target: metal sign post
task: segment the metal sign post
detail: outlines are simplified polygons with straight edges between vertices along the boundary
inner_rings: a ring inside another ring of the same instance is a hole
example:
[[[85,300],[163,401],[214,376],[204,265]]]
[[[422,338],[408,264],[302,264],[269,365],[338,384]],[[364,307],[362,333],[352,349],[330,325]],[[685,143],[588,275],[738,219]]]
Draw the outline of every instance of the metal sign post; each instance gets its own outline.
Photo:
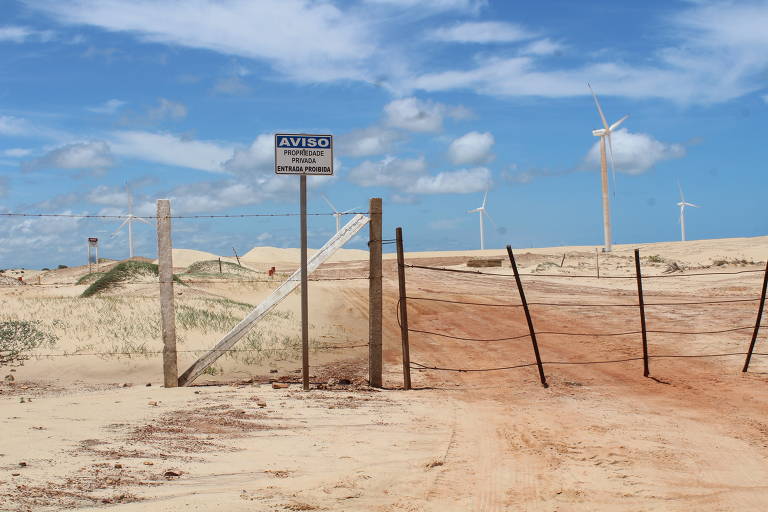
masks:
[[[304,390],[309,390],[309,331],[308,308],[307,249],[307,196],[306,191],[307,175],[333,175],[333,135],[289,134],[275,134],[275,174],[300,174],[300,210],[301,268],[301,307],[302,329],[302,378]]]

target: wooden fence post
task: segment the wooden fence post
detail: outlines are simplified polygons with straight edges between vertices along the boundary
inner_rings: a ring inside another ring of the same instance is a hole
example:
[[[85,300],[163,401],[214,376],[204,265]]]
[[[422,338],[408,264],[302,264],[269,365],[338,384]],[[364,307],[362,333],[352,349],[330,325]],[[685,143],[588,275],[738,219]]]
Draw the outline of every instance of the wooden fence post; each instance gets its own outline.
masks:
[[[382,332],[383,299],[382,266],[382,198],[371,198],[369,206],[370,225],[368,247],[369,245],[369,386],[374,387],[382,387],[383,361]]]
[[[760,301],[755,326],[749,348],[742,372],[747,372],[748,370],[751,359],[756,342],[761,322],[763,312],[765,305],[766,293],[766,289],[768,285],[768,263],[767,261],[762,288]]]
[[[548,387],[545,376],[538,346],[537,339],[527,301],[526,300],[522,284],[512,250],[511,246],[507,244],[507,251],[514,274],[521,301],[525,314],[533,347],[541,383],[544,388]]]
[[[639,249],[635,249],[634,252],[639,303],[641,322],[642,339],[643,349],[644,377],[649,377],[649,361],[647,339],[647,335],[646,320],[644,306],[644,300],[642,284],[642,279],[640,263]]]
[[[178,373],[176,343],[175,314],[173,290],[173,277],[170,199],[157,199],[157,231],[161,319],[161,328],[163,343],[163,361],[164,383],[166,388],[178,386]]]
[[[399,308],[402,350],[402,358],[404,390],[411,390],[410,358],[409,351],[409,338],[407,308],[407,300],[405,270],[403,240],[401,227],[396,227],[397,257],[399,292]]]

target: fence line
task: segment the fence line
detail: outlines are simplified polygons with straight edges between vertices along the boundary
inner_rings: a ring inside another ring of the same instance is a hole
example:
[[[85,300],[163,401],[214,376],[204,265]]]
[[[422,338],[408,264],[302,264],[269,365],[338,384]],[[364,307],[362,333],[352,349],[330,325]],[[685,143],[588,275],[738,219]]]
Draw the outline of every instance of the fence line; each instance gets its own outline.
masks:
[[[599,276],[604,279],[632,279],[637,281],[638,289],[638,301],[632,304],[620,303],[584,304],[553,302],[524,302],[520,276],[534,277],[580,278],[597,279],[597,276],[546,274],[519,274],[515,266],[511,248],[507,247],[514,274],[507,274],[406,264],[399,264],[399,271],[404,277],[406,268],[433,271],[496,277],[510,278],[514,277],[521,296],[521,303],[480,302],[420,296],[402,296],[399,303],[406,299],[472,306],[502,308],[524,308],[528,314],[528,306],[566,307],[620,307],[639,308],[641,317],[641,329],[621,332],[582,332],[536,331],[527,314],[530,333],[496,338],[473,338],[402,326],[398,311],[398,325],[407,332],[411,332],[468,342],[493,342],[510,341],[528,338],[534,339],[538,335],[606,337],[614,336],[643,335],[643,356],[630,358],[588,362],[544,361],[540,360],[537,353],[537,362],[495,368],[479,369],[445,368],[437,366],[430,366],[415,362],[411,362],[413,369],[456,371],[491,371],[538,366],[543,384],[547,387],[542,373],[542,365],[601,364],[644,360],[644,375],[649,376],[648,359],[681,358],[701,358],[743,355],[768,355],[753,352],[754,344],[761,325],[760,321],[768,280],[768,264],[765,270],[745,270],[730,272],[719,272],[642,276],[640,269],[640,260],[639,250],[635,250],[636,275],[626,276]],[[654,278],[752,274],[763,273],[763,292],[760,298],[734,298],[714,300],[645,303],[643,299],[642,284],[643,279]],[[754,325],[709,330],[687,331],[660,329],[647,329],[646,322],[645,307],[659,307],[692,306],[753,303],[760,300],[760,308],[757,321]],[[754,329],[753,339],[748,352],[735,352],[712,354],[669,354],[649,355],[647,347],[646,334],[660,334],[693,336],[731,333]]]
[[[112,356],[121,355],[139,357],[149,355],[163,355],[163,350],[152,350],[154,351],[130,352],[89,352],[55,353],[29,354],[28,357],[33,358],[39,358],[87,356]],[[240,353],[280,351],[297,351],[301,347],[291,348],[282,348],[240,349],[222,349],[217,352],[231,353]],[[316,350],[331,350],[368,347],[367,343],[366,344],[348,345],[322,345],[314,348]],[[175,353],[196,353],[209,352],[211,349],[186,349],[182,350],[176,349]]]
[[[412,361],[412,369],[419,370],[430,370],[460,372],[482,372],[497,371],[537,366],[535,362],[504,367],[488,368],[450,368],[424,365],[424,364]],[[543,364],[556,366],[569,365],[582,365],[605,364],[640,361],[644,359],[641,355],[637,357],[608,360],[586,361],[543,361]],[[674,354],[666,355],[649,355],[649,359],[680,358],[709,358],[746,355],[748,352],[733,352],[729,353],[708,354],[688,355],[678,355]],[[753,355],[758,355],[767,356],[768,353],[760,353],[754,352]]]
[[[158,216],[103,215],[93,214],[56,214],[34,213],[0,213],[0,217],[53,217],[76,218],[126,219],[130,217],[149,220],[158,218]],[[300,216],[302,213],[255,213],[251,214],[232,214],[210,215],[176,215],[162,216],[162,218],[177,219],[202,219],[225,218],[241,218],[264,217],[291,217]],[[306,216],[327,216],[368,214],[371,212],[356,212],[322,213],[307,213]]]
[[[479,271],[475,271],[418,265],[405,265],[406,268],[467,274],[482,275],[499,277],[514,278],[514,274],[505,274]],[[715,272],[699,273],[677,274],[653,275],[643,275],[643,279],[650,278],[671,278],[701,276],[726,275],[732,275],[754,273],[763,273],[763,270],[743,270],[732,272]],[[598,276],[592,275],[544,274],[521,273],[520,276],[535,277],[568,278],[589,279],[636,279],[636,275],[620,276],[608,276],[602,275]]]
[[[407,296],[407,300],[418,300],[478,306],[499,307],[522,307],[522,304],[497,303],[482,303],[424,297],[419,297]],[[645,303],[645,306],[665,306],[688,305],[704,305],[734,303],[752,302],[759,301],[759,298],[751,299],[731,299],[715,301],[685,302],[653,303]],[[631,304],[593,304],[561,303],[537,302],[528,302],[529,305],[564,307],[637,307],[637,303]]]

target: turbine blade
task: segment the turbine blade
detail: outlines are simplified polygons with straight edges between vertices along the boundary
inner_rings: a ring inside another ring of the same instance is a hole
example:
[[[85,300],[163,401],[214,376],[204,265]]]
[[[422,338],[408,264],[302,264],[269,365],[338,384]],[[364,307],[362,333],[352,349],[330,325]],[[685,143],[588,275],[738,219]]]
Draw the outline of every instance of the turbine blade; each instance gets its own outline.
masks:
[[[487,201],[488,190],[486,189],[484,196],[483,202],[482,204],[482,208],[485,208]]]
[[[629,115],[626,115],[623,117],[618,121],[613,124],[609,127],[609,131],[611,131],[618,127],[619,126],[628,118],[629,118]]]
[[[352,212],[353,212],[359,209],[359,207],[355,207],[355,208],[350,209],[343,212],[340,213],[346,214]]]
[[[135,220],[137,220],[144,223],[148,225],[152,225],[151,224],[148,220],[141,217],[139,217],[133,216],[135,217],[131,217]]]
[[[485,215],[491,222],[494,226],[494,227],[498,228],[498,224],[495,221],[487,211],[484,212]]]
[[[470,210],[469,209],[467,213],[475,213],[481,211],[480,207],[475,209]]]
[[[610,130],[609,126],[605,117],[598,99],[594,91],[591,87],[591,84],[588,83],[588,86],[592,94],[594,100],[601,119],[604,127],[606,130]]]
[[[112,234],[111,236],[113,237],[117,235],[120,230],[128,223],[129,219],[130,218],[126,218],[120,225]]]
[[[681,202],[683,203],[685,202],[684,197],[683,191],[681,185],[679,181],[677,182],[680,194]]]
[[[327,197],[323,194],[322,195],[323,199],[324,199],[334,212],[335,213],[339,213],[335,207]]]

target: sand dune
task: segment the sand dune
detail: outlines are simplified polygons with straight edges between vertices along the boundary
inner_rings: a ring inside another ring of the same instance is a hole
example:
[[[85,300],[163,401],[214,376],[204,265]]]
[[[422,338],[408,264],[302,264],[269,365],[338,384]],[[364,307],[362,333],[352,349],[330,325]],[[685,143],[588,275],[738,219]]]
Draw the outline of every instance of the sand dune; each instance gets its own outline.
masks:
[[[300,249],[296,248],[280,248],[264,246],[265,247],[255,247],[242,256],[241,259],[249,262],[267,264],[275,262],[286,263],[298,263],[300,259]],[[368,252],[364,250],[352,249],[339,249],[329,261],[334,262],[363,260],[368,258]],[[310,258],[319,251],[316,249],[308,249],[308,257]]]

